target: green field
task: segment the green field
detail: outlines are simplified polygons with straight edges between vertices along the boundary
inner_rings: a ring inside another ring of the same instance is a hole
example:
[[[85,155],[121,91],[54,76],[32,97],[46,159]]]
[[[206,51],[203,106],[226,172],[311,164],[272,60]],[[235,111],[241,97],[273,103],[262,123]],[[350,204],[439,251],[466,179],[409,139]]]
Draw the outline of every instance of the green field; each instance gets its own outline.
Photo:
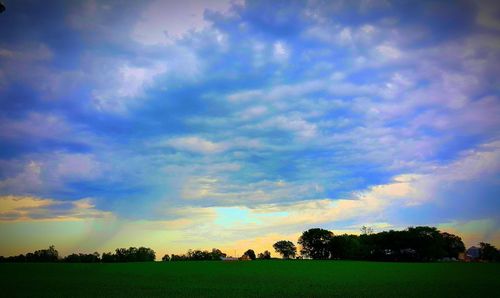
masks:
[[[192,262],[92,264],[41,263],[37,264],[11,263],[0,264],[0,286],[2,297],[63,297],[86,296],[143,297],[152,296],[191,297],[379,297],[500,297],[500,264],[468,263],[394,263],[339,261],[293,261]]]

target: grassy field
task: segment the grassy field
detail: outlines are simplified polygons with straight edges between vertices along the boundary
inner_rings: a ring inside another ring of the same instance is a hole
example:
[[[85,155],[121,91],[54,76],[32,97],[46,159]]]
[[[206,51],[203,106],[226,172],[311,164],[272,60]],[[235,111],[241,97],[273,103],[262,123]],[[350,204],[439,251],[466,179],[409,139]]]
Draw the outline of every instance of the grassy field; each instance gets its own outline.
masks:
[[[500,297],[500,264],[458,263],[389,263],[342,261],[254,261],[252,262],[193,262],[94,264],[0,264],[0,289],[2,297],[63,297],[86,296],[143,297],[151,296],[188,297],[374,297]]]

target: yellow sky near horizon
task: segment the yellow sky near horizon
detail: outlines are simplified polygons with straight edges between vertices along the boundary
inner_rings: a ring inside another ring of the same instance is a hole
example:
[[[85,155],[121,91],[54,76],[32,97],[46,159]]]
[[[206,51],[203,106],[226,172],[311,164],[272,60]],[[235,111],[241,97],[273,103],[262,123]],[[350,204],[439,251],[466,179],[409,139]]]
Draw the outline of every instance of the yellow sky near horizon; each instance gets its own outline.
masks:
[[[289,240],[295,243],[303,230],[287,233],[270,232],[259,235],[247,237],[243,234],[236,237],[228,231],[230,227],[220,231],[220,238],[216,237],[217,233],[205,237],[194,231],[190,233],[184,230],[174,229],[166,229],[163,223],[151,221],[126,221],[108,218],[87,220],[67,221],[0,222],[0,234],[3,240],[0,249],[0,255],[7,256],[21,254],[55,245],[62,256],[75,252],[89,253],[96,251],[100,253],[111,251],[119,247],[144,246],[153,248],[159,260],[165,254],[183,254],[189,249],[210,250],[217,247],[230,256],[240,256],[248,249],[252,249],[257,253],[267,250],[271,252],[273,256],[277,256],[272,247],[273,243],[280,240]],[[477,244],[481,241],[489,242],[498,247],[500,243],[500,232],[494,230],[494,222],[490,220],[481,220],[464,223],[449,223],[436,226],[441,230],[454,233],[462,237],[467,247]],[[359,229],[351,229],[337,230],[333,229],[334,234],[359,234]],[[375,231],[387,230],[388,228],[379,229]]]

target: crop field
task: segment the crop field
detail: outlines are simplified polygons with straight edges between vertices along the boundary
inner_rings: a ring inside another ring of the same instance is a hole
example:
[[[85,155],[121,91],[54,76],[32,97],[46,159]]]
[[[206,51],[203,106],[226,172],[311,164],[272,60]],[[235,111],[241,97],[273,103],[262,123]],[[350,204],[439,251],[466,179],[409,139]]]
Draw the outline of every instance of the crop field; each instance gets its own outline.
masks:
[[[260,261],[220,262],[212,261],[170,262],[95,264],[44,263],[0,263],[0,286],[2,297],[88,297],[92,296],[137,297],[161,296],[168,297],[500,297],[500,264],[470,263],[395,263],[340,261],[302,261]]]

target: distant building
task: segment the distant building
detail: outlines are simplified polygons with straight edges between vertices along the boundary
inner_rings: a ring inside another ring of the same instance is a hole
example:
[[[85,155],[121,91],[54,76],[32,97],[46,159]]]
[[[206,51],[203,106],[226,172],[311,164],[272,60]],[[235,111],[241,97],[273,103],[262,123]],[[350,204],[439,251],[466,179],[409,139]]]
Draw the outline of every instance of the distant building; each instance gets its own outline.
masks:
[[[468,249],[467,248],[466,254],[466,258],[470,259],[471,260],[476,260],[480,258],[480,255],[481,249],[478,247],[473,246]]]

